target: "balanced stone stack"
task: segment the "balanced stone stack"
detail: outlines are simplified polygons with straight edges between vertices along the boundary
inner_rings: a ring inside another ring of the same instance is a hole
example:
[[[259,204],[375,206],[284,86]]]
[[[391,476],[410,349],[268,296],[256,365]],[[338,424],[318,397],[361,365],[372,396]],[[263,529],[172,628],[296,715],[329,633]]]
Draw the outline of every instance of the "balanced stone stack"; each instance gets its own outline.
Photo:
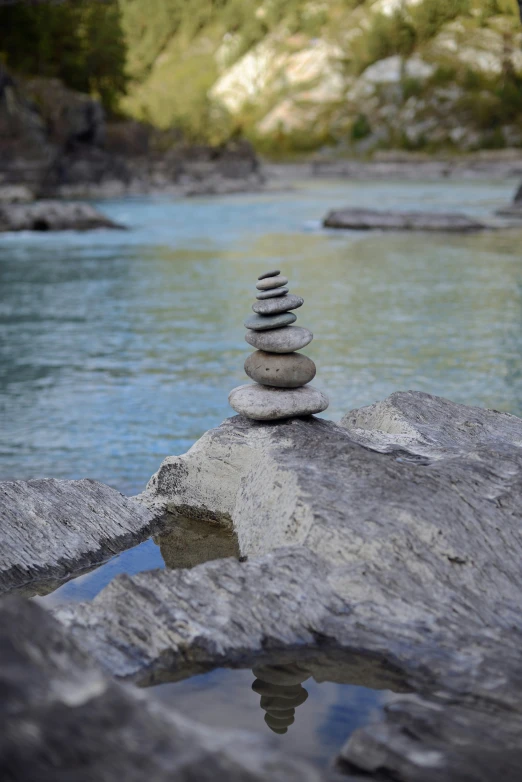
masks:
[[[272,731],[278,734],[284,734],[288,732],[288,727],[295,722],[295,709],[306,701],[308,697],[308,691],[302,686],[302,682],[310,677],[310,673],[302,669],[297,665],[265,666],[253,669],[253,673],[257,677],[252,685],[252,689],[261,696],[260,705],[265,712],[265,722]]]
[[[246,342],[258,349],[245,361],[245,371],[255,383],[239,386],[229,393],[229,403],[236,412],[255,420],[271,420],[310,415],[321,412],[328,407],[329,401],[325,394],[308,384],[316,375],[316,366],[311,359],[297,351],[309,344],[314,336],[308,329],[292,325],[298,319],[292,311],[301,307],[304,301],[301,297],[290,294],[287,285],[289,280],[276,269],[259,276],[257,284],[257,300],[252,307],[255,314],[248,317],[243,324],[247,327]]]

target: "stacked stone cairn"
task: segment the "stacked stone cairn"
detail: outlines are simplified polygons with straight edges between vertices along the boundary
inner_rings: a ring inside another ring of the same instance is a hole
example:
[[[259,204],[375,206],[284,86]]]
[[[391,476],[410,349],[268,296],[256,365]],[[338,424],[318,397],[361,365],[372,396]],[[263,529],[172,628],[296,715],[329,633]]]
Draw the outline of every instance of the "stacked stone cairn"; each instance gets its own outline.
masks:
[[[302,306],[305,301],[300,297],[289,293],[287,278],[281,275],[279,269],[260,274],[257,284],[257,300],[252,307],[254,314],[247,317],[244,324],[247,329],[245,340],[257,350],[245,361],[245,373],[256,382],[234,388],[229,395],[229,404],[238,413],[253,420],[271,420],[310,415],[321,412],[328,407],[329,401],[326,395],[308,384],[316,375],[316,366],[311,359],[297,351],[309,344],[314,336],[307,328],[295,326],[296,316],[292,311]]]
[[[307,690],[302,686],[302,682],[311,677],[310,673],[302,669],[297,665],[282,665],[280,666],[265,666],[252,669],[257,678],[252,685],[252,689],[261,696],[260,706],[266,713],[264,718],[265,722],[272,731],[278,734],[284,734],[288,732],[288,727],[295,722],[295,709],[306,701],[308,694]]]

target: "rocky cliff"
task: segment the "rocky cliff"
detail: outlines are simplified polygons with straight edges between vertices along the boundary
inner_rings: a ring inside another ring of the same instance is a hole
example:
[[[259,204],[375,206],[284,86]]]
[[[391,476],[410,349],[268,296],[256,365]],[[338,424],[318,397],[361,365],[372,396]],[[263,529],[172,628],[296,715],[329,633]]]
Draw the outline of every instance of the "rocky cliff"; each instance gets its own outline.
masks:
[[[246,0],[243,11],[229,0],[220,11],[198,16],[199,3],[192,10],[195,20],[190,35],[183,15],[169,28],[166,20],[161,45],[155,50],[149,39],[147,69],[135,67],[137,76],[123,105],[138,117],[146,116],[163,126],[179,121],[199,132],[206,123],[210,134],[224,134],[238,127],[264,149],[279,152],[314,149],[325,144],[336,144],[342,149],[364,153],[383,148],[468,150],[522,145],[522,36],[516,0],[330,0],[306,3]],[[145,56],[146,37],[129,43],[130,63]]]

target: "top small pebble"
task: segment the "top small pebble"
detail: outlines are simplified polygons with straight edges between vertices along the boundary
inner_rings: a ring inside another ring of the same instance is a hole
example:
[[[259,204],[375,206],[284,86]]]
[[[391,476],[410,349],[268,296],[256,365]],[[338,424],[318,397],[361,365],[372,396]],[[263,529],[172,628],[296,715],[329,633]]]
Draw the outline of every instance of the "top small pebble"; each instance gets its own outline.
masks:
[[[270,277],[274,277],[279,275],[281,273],[280,270],[273,270],[259,275],[258,280],[262,280]]]
[[[266,278],[257,282],[256,287],[259,290],[264,290],[275,289],[287,285],[288,279],[281,275],[279,275],[274,277]]]

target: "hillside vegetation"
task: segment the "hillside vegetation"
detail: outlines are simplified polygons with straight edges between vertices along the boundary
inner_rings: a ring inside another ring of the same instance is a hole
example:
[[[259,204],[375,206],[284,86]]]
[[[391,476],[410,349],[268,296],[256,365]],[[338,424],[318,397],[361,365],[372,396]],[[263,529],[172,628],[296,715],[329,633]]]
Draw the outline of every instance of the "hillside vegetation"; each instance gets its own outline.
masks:
[[[101,96],[110,108],[163,128],[178,128],[192,141],[218,143],[232,136],[246,135],[263,151],[281,154],[312,150],[327,144],[363,154],[381,148],[466,150],[487,147],[522,146],[522,31],[517,0],[237,0],[114,0],[105,4],[80,2],[46,8],[46,20],[40,7],[11,6],[0,9],[0,58],[24,74],[38,69]],[[63,31],[69,23],[75,29],[65,48]],[[31,46],[18,46],[23,36],[30,36]]]

